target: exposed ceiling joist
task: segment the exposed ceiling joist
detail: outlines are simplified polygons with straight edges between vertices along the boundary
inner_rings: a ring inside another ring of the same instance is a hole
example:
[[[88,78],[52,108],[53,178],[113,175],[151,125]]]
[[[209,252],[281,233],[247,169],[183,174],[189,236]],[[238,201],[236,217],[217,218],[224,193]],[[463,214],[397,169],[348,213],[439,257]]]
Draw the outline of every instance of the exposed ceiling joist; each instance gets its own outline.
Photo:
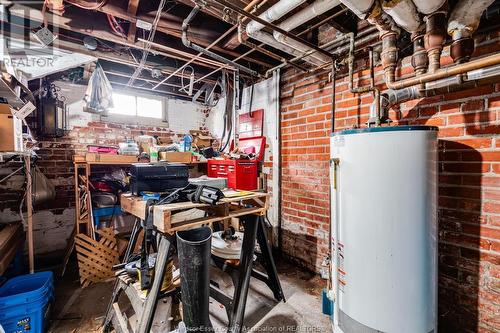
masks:
[[[58,38],[55,46],[60,49],[94,56],[94,57],[119,64],[135,67],[139,66],[129,54],[109,54],[111,53],[95,50],[96,51],[91,51],[84,47],[83,45],[62,39]],[[160,67],[158,63],[147,62],[145,66],[146,69],[160,69],[164,75],[171,75],[175,70],[175,68],[164,66]],[[30,41],[36,41],[31,35],[19,34],[13,33],[9,31],[0,29],[0,32],[5,35],[14,38],[22,39]],[[174,76],[187,78],[188,80],[190,75],[179,73]],[[202,80],[206,82],[214,83],[216,81],[209,79]]]
[[[76,32],[125,46],[141,50],[144,49],[144,42],[138,42],[130,43],[125,39],[115,35],[105,30],[106,26],[106,22],[101,22],[97,19],[92,20],[92,29],[83,28],[86,17],[78,17],[70,15],[63,17],[55,16],[49,17],[48,23],[56,28]],[[179,60],[186,61],[195,56],[185,51],[176,53],[170,52],[165,52],[163,48],[160,50],[153,45],[156,50],[152,53]],[[203,57],[195,62],[198,65],[209,68],[216,68],[224,64],[222,64],[208,58]],[[41,11],[34,10],[30,10],[29,20],[42,24],[42,16]],[[24,19],[23,15],[25,8],[17,7],[10,9],[11,15]],[[87,12],[85,16],[90,16],[92,12]],[[71,22],[73,26],[69,26]]]
[[[127,13],[131,16],[136,17],[139,4],[139,0],[129,0],[128,4]],[[136,24],[131,22],[129,26],[128,34],[127,38],[128,42],[132,43],[135,42],[136,32],[137,29]]]
[[[120,6],[119,1],[121,0],[112,0],[107,2],[104,6],[100,7],[99,11],[131,22],[131,25],[136,23],[138,19],[149,23],[153,23],[154,16],[152,15],[141,14],[136,16],[129,15],[125,9]],[[162,19],[158,22],[157,30],[168,35],[173,36],[180,39],[182,36],[182,28],[181,28],[183,19],[174,15],[166,13],[162,13]],[[215,40],[218,36],[217,33],[206,29],[194,27],[190,27],[189,30],[190,37],[195,43],[205,47],[209,45],[211,40]],[[222,47],[214,46],[211,50],[234,57],[238,57],[240,54],[231,50],[227,50]],[[273,67],[273,66],[262,60],[250,57],[243,57],[242,60],[254,63],[267,68]],[[65,12],[64,16],[69,15],[69,10]],[[79,10],[80,14],[83,11]],[[220,19],[220,16],[216,18]]]

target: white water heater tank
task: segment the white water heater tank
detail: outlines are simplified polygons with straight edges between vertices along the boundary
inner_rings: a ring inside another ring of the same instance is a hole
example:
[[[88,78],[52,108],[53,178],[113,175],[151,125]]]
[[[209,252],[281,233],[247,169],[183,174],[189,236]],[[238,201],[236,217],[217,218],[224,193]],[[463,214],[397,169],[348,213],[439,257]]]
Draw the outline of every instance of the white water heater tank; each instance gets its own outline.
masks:
[[[333,134],[331,138],[332,224],[332,270],[335,305],[333,324],[334,333],[437,333],[437,131],[437,127],[421,126],[395,126],[348,130]]]

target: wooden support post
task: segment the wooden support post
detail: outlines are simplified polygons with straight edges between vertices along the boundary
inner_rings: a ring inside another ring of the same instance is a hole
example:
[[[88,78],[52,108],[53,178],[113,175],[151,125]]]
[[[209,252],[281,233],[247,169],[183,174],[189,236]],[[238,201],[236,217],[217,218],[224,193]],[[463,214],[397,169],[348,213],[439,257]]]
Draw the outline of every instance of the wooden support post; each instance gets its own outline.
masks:
[[[25,164],[26,184],[27,182],[26,189],[26,194],[25,196],[27,212],[28,241],[29,266],[30,274],[34,273],[34,255],[33,232],[32,207],[32,188],[31,165],[31,154],[27,154],[25,157]]]
[[[139,0],[129,0],[128,5],[127,11],[128,15],[134,17],[136,16],[139,3]],[[130,22],[129,27],[127,39],[129,42],[134,43],[135,41],[137,27],[135,22]]]

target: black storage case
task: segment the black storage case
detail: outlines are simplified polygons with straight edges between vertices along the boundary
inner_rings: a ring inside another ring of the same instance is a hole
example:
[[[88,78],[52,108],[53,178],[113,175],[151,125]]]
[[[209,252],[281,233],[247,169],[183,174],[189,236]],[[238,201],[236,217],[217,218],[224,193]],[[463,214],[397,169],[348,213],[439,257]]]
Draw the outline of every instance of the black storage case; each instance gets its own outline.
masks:
[[[159,163],[139,164],[132,164],[130,171],[131,177],[130,184],[130,188],[133,195],[140,195],[140,193],[145,191],[152,192],[164,192],[175,189],[182,188],[188,185],[189,171],[188,166],[184,164],[160,162]]]

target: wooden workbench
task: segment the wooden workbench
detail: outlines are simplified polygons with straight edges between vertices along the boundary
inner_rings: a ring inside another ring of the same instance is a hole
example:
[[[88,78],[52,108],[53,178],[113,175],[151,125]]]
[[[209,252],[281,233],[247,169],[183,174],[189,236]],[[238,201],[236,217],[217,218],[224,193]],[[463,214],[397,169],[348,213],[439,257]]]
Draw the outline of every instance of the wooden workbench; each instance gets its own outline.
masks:
[[[249,192],[249,194],[221,199],[216,206],[212,206],[208,204],[186,202],[157,205],[153,207],[153,223],[159,232],[172,234],[177,231],[196,227],[205,224],[228,221],[232,218],[248,215],[264,215],[269,207],[269,194],[257,192]],[[121,202],[122,210],[135,216],[143,220],[146,218],[146,201],[139,197],[127,193],[121,195]],[[199,212],[203,213],[201,218]],[[204,216],[206,211],[208,216]]]

